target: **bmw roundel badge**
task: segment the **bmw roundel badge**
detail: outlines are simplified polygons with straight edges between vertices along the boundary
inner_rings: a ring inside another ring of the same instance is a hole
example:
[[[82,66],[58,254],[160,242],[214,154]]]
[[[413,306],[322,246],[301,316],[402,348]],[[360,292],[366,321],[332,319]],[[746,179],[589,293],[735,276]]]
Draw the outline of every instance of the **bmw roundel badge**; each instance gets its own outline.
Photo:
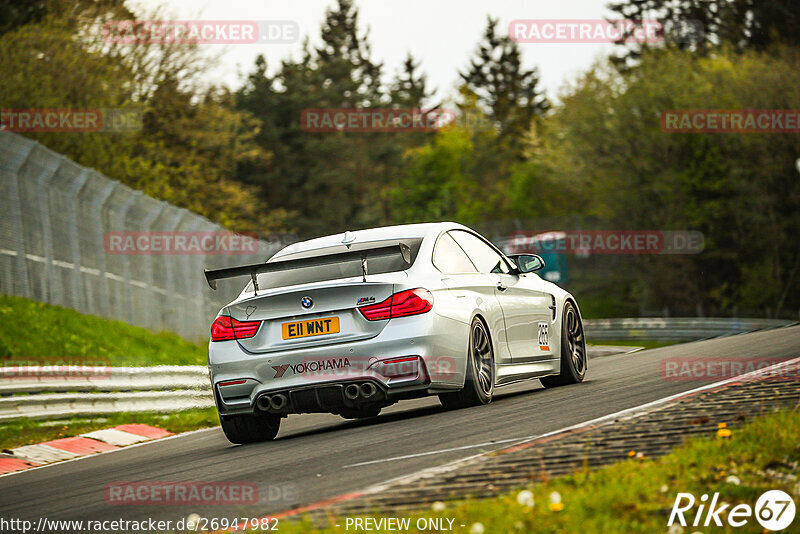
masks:
[[[301,299],[301,304],[303,308],[308,309],[312,307],[313,305],[313,301],[311,297],[307,296],[306,296]]]

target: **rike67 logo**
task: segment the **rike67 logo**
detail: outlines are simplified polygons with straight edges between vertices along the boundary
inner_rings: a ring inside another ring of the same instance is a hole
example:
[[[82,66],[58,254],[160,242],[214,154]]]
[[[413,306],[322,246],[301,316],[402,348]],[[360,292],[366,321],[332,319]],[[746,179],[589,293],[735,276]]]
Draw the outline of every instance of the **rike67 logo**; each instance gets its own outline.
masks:
[[[792,525],[796,512],[795,503],[790,495],[780,490],[771,490],[762,494],[757,501],[754,508],[747,504],[739,504],[735,506],[720,501],[718,493],[714,493],[710,500],[708,494],[703,494],[698,501],[692,493],[678,493],[672,508],[667,525],[671,527],[680,525],[682,527],[714,526],[723,527],[726,521],[731,527],[741,527],[746,525],[754,518],[767,531],[781,531]]]

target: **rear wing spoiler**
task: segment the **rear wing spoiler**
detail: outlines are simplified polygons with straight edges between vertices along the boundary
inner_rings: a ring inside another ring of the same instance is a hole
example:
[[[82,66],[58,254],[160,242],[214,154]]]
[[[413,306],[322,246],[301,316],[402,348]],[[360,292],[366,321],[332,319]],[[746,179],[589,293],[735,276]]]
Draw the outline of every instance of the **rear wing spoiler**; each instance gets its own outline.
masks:
[[[263,263],[211,270],[204,270],[205,277],[210,287],[216,291],[217,280],[250,275],[256,294],[258,290],[257,275],[264,273],[286,271],[304,267],[316,267],[360,259],[363,281],[368,273],[368,260],[389,257],[400,256],[407,266],[411,266],[411,250],[409,246],[403,243],[368,249],[334,254],[330,254],[307,258]]]

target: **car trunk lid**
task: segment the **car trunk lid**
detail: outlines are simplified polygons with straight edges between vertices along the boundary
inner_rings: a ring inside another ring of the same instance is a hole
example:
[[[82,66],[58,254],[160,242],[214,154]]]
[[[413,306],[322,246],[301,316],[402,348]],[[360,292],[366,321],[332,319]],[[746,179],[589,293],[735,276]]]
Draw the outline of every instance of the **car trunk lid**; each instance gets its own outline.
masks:
[[[250,353],[262,353],[320,346],[363,340],[377,336],[389,321],[367,321],[357,307],[380,302],[392,295],[394,284],[389,282],[365,282],[353,279],[333,283],[314,284],[301,287],[272,290],[239,301],[227,307],[231,316],[240,321],[263,321],[258,331],[252,338],[238,340],[239,344]]]

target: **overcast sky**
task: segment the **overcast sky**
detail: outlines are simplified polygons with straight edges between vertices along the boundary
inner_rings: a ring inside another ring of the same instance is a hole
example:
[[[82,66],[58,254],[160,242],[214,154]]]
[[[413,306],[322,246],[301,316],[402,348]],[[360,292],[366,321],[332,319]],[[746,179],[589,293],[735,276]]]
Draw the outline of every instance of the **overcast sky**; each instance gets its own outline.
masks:
[[[611,16],[606,7],[608,0],[356,0],[362,25],[369,28],[374,60],[383,61],[386,74],[395,74],[409,50],[421,63],[421,67],[428,76],[429,87],[437,89],[437,97],[441,99],[455,94],[458,70],[466,67],[484,29],[487,15],[500,18],[500,27],[506,32],[511,21],[517,19],[598,19]],[[148,7],[163,5],[172,18],[181,19],[269,21],[274,20],[290,20],[298,22],[301,36],[309,35],[313,43],[317,41],[326,8],[335,4],[334,0],[132,0],[131,5],[141,4]],[[539,67],[543,89],[553,98],[564,82],[570,80],[612,49],[614,45],[590,43],[565,44],[521,44],[525,67]],[[215,76],[231,88],[241,86],[241,74],[251,71],[256,56],[260,53],[265,55],[272,71],[283,57],[299,54],[301,43],[291,44],[201,45],[211,51],[223,50],[223,62]]]

